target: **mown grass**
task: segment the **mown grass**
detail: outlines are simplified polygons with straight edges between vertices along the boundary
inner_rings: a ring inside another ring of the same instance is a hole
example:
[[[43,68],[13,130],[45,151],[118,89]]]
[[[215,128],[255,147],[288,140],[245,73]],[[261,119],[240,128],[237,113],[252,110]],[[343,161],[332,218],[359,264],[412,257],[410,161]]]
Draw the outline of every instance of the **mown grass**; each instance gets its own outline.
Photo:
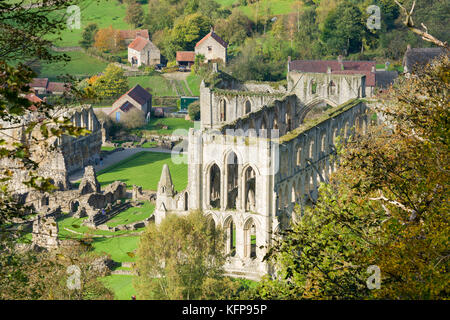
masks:
[[[143,131],[142,133],[154,134],[163,135],[169,135],[173,134],[175,130],[182,130],[186,132],[176,132],[180,135],[184,135],[187,136],[189,129],[194,127],[194,122],[180,118],[152,118],[145,126],[138,129],[137,131]],[[168,129],[164,129],[165,126]]]
[[[133,275],[110,275],[100,279],[103,283],[103,284],[114,292],[116,300],[131,300],[132,295],[136,296],[136,291],[134,288],[132,283]]]
[[[186,79],[189,86],[194,96],[200,96],[200,86],[202,79],[198,76],[194,74],[190,74]]]
[[[157,186],[161,175],[163,165],[168,163],[174,185],[176,190],[180,191],[186,188],[187,184],[187,163],[175,164],[171,159],[171,154],[166,153],[146,152],[140,152],[110,167],[103,170],[98,173],[98,180],[103,187],[117,180],[124,181],[129,189],[134,185],[142,186],[143,190],[157,190]]]
[[[103,71],[106,67],[107,63],[100,60],[94,57],[89,56],[85,52],[81,51],[74,52],[69,52],[65,53],[72,59],[68,62],[48,63],[41,63],[41,68],[39,72],[39,77],[46,77],[52,80],[57,80],[58,77],[67,74],[74,76],[82,77],[91,76],[98,73]]]
[[[153,75],[151,76],[143,76],[129,77],[128,80],[130,88],[138,84],[144,88],[150,88],[152,95],[159,96],[177,96],[176,92],[170,84],[168,80],[163,77],[159,75]]]
[[[250,5],[249,3],[247,6],[239,6],[238,8],[250,18],[254,21],[259,10],[259,16],[268,11],[274,15],[286,14],[291,12],[294,10],[293,7],[294,3],[298,0],[261,0]],[[227,8],[231,7],[235,3],[240,2],[237,0],[214,0],[218,3]]]
[[[155,205],[147,201],[140,207],[132,207],[120,213],[116,216],[107,222],[106,225],[110,227],[113,227],[124,224],[129,224],[134,222],[141,221],[151,216],[154,210]]]
[[[79,5],[81,12],[81,29],[75,29],[71,30],[67,28],[60,33],[61,40],[56,41],[56,46],[78,46],[84,27],[91,23],[96,23],[101,28],[105,28],[111,26],[116,29],[134,29],[131,25],[127,24],[124,20],[126,13],[127,6],[125,2],[121,4],[116,0],[83,0]],[[148,4],[143,5],[144,12],[148,12]]]

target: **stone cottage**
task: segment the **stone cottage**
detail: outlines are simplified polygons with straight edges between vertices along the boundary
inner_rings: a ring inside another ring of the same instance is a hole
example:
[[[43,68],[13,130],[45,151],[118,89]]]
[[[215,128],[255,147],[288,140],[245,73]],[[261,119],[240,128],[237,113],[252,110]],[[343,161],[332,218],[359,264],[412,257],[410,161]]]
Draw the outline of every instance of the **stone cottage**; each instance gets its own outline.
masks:
[[[123,114],[128,112],[134,108],[141,110],[146,118],[149,119],[152,106],[152,95],[138,84],[131,89],[114,102],[112,106],[112,110],[109,115],[119,121],[123,115]]]
[[[214,32],[214,28],[211,28],[211,32],[209,33],[196,44],[195,50],[195,54],[198,55],[200,54],[204,56],[207,63],[208,62],[214,60],[214,61],[221,60],[225,63],[227,62],[227,50],[228,44],[219,36]]]
[[[150,40],[140,36],[137,36],[136,39],[131,42],[128,47],[128,61],[134,66],[140,67],[142,65],[155,65],[160,64],[161,56],[160,51]]]

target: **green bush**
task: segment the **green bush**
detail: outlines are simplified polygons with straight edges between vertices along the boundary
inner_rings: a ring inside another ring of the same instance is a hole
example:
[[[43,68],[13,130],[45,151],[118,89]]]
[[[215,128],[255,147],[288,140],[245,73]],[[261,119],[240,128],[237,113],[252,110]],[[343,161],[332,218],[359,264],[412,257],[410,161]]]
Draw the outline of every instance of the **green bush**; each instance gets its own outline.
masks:
[[[192,121],[196,121],[200,120],[200,101],[198,100],[196,101],[195,101],[188,106],[188,112],[189,116]]]

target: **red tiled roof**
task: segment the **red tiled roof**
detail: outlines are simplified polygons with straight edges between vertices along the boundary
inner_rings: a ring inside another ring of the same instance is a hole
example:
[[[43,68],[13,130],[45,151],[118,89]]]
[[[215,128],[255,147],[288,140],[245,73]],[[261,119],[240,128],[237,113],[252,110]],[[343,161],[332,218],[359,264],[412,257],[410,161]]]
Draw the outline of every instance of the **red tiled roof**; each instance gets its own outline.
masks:
[[[67,88],[65,83],[57,82],[49,82],[47,87],[47,91],[52,92],[63,92],[68,91],[68,88]]]
[[[177,51],[176,56],[176,61],[183,61],[194,62],[195,60],[195,52],[193,51]]]
[[[46,88],[48,84],[48,78],[33,78],[33,81],[28,85],[33,88],[36,87],[42,87]]]
[[[28,94],[24,97],[27,99],[31,102],[34,103],[40,103],[44,100],[41,99],[33,93],[29,93],[31,94]]]
[[[130,43],[128,47],[137,51],[142,51],[147,44],[151,42],[149,40],[142,37],[138,37]]]
[[[135,86],[120,97],[115,101],[117,101],[127,95],[142,105],[143,105],[147,102],[152,98],[152,95],[138,84]],[[112,110],[109,114],[113,113],[118,109],[125,105],[125,103],[120,106]]]
[[[331,68],[331,74],[362,74],[366,76],[366,86],[375,86],[375,72],[372,72],[372,69],[376,67],[376,61],[342,61],[343,69],[340,62],[336,60],[295,60],[290,62],[289,63],[289,70],[304,72],[319,73],[327,73],[329,68]]]
[[[217,41],[220,44],[224,47],[227,48],[228,44],[220,37],[213,31],[212,31],[209,33],[203,38],[198,42],[197,41],[196,47],[198,47],[200,45],[210,37],[211,37]]]
[[[145,39],[149,39],[149,34],[147,29],[139,30],[119,30],[119,34],[122,39],[134,39],[139,36],[145,38]]]

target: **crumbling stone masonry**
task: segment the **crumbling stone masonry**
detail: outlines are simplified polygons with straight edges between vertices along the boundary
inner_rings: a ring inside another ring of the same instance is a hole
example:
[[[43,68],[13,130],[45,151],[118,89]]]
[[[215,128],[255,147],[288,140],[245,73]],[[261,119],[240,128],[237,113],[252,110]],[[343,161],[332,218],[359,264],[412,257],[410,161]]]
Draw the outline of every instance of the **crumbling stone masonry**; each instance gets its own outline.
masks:
[[[265,274],[274,272],[268,264],[262,260],[274,239],[295,217],[292,212],[296,203],[302,208],[317,199],[317,189],[320,182],[326,181],[337,165],[334,146],[339,136],[346,138],[350,135],[366,131],[368,120],[366,100],[361,100],[365,94],[365,75],[329,75],[293,72],[288,74],[288,90],[271,83],[243,84],[223,73],[217,72],[201,84],[201,130],[191,129],[189,133],[188,168],[188,187],[182,192],[175,193],[168,167],[164,166],[157,192],[155,221],[158,225],[169,214],[185,214],[190,210],[202,210],[214,225],[220,225],[227,232],[226,249],[229,255],[225,268],[228,274],[239,277],[258,279]]]

